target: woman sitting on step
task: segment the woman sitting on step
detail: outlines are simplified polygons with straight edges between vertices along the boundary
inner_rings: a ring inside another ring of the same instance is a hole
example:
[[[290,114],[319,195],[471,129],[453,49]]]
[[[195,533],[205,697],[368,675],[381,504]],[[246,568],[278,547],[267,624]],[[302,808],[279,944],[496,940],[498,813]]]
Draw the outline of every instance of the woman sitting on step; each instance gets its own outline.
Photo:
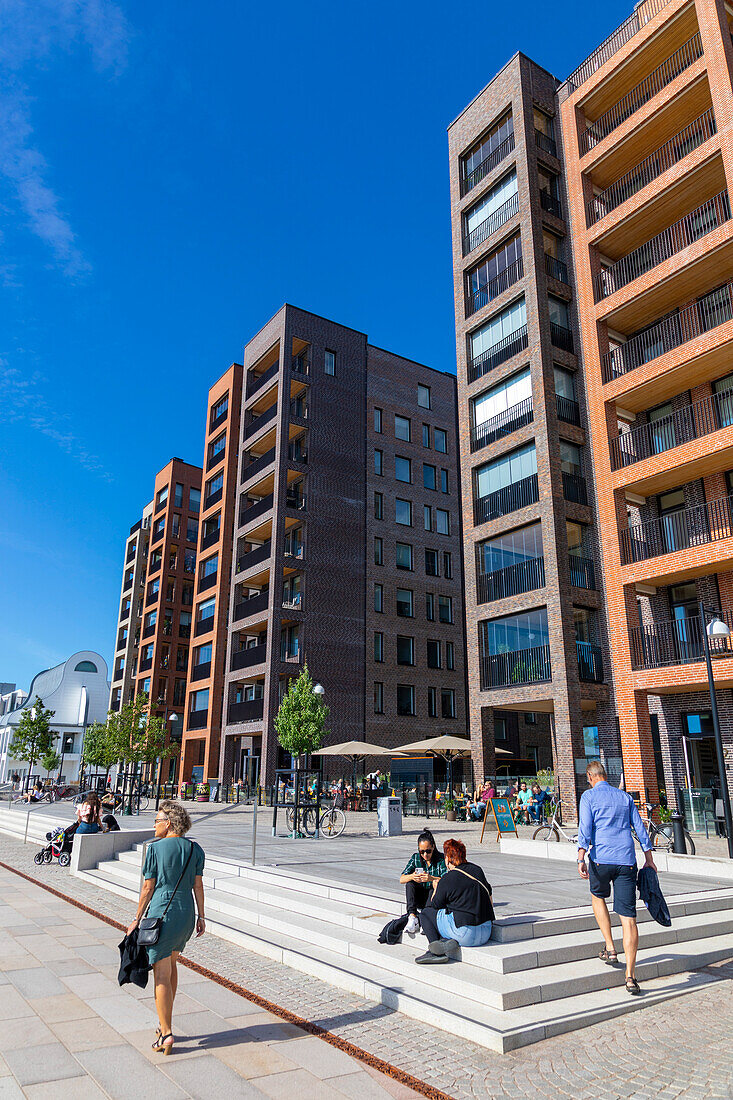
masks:
[[[426,829],[418,837],[418,849],[410,858],[400,878],[400,884],[405,884],[408,920],[405,931],[412,936],[420,930],[417,913],[430,903],[431,892],[447,870],[444,859],[439,855],[434,837],[431,831]]]
[[[429,906],[423,909],[420,920],[422,929],[428,940],[428,951],[417,957],[416,962],[422,964],[444,963],[457,956],[460,947],[481,946],[489,941],[494,917],[491,889],[480,866],[467,862],[465,845],[461,840],[449,839],[442,845],[448,872],[438,882]]]

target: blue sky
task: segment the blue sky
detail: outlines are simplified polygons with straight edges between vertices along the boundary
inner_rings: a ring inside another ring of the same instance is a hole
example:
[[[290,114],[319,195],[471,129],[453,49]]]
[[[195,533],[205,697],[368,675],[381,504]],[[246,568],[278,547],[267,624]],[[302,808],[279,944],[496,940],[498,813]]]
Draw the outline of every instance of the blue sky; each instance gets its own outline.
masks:
[[[281,3],[76,0],[1,0],[0,16],[0,677],[27,688],[32,674],[82,648],[99,649],[111,662],[124,536],[151,492],[153,474],[173,455],[200,463],[206,390],[240,353],[244,343],[285,300],[365,331],[374,343],[441,369],[454,370],[446,126],[518,48],[562,78],[631,10],[631,5],[588,6],[526,2],[519,8],[403,1]]]

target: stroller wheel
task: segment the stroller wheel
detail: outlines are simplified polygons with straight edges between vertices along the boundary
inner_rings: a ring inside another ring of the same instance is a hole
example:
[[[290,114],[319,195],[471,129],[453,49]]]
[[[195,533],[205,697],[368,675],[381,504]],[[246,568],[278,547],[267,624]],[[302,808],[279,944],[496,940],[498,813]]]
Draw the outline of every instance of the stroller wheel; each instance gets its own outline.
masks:
[[[68,866],[70,863],[70,854],[67,852],[63,852],[59,855],[58,860],[59,866]]]
[[[51,851],[45,851],[43,855],[44,861],[46,864],[50,864],[52,862],[53,858]]]
[[[37,865],[41,865],[44,861],[44,852],[45,851],[41,850],[34,855],[34,863]]]

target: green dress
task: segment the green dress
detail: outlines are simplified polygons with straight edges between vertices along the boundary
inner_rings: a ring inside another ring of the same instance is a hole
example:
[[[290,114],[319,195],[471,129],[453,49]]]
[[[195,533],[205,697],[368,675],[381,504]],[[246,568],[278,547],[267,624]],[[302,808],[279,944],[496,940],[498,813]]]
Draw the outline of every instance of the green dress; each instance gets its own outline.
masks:
[[[147,913],[148,917],[161,917],[174,891],[191,849],[193,853],[187,868],[163,921],[158,943],[147,948],[150,965],[170,956],[173,951],[182,951],[193,933],[196,919],[193,892],[195,877],[203,873],[205,856],[202,848],[195,842],[182,837],[167,837],[150,844],[147,850],[143,871],[144,880],[155,879],[155,888]]]

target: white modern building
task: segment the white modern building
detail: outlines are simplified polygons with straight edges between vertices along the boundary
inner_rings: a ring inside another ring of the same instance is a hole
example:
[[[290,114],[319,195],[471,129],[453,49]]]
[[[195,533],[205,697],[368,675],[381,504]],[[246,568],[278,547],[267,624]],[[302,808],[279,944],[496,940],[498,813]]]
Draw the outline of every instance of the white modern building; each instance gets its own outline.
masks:
[[[87,727],[95,722],[104,722],[107,717],[110,690],[106,660],[95,651],[79,651],[57,666],[38,673],[33,679],[28,693],[12,692],[16,697],[13,707],[0,714],[0,782],[7,781],[16,770],[22,777],[27,773],[28,765],[12,759],[9,754],[9,747],[25,707],[32,706],[36,698],[40,698],[44,706],[55,712],[52,721],[52,729],[60,736],[55,743],[56,751],[64,756],[61,771],[62,781],[73,782],[78,779],[84,733]]]

